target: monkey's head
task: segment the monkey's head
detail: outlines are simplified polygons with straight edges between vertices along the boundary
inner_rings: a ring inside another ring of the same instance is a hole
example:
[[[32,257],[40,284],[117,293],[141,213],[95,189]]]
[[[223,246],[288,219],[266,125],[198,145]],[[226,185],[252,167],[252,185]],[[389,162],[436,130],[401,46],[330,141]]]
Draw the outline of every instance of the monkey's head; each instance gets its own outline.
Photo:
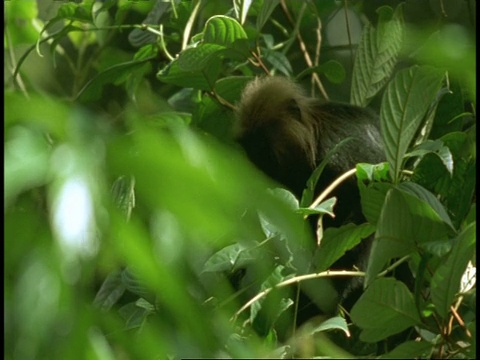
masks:
[[[317,155],[317,134],[318,130],[311,114],[312,100],[305,96],[302,89],[296,84],[284,77],[259,77],[248,83],[243,91],[237,112],[238,120],[235,137],[244,149],[252,162],[274,179],[287,185],[294,172],[302,172],[309,173],[314,169]],[[290,184],[291,189],[298,184]]]

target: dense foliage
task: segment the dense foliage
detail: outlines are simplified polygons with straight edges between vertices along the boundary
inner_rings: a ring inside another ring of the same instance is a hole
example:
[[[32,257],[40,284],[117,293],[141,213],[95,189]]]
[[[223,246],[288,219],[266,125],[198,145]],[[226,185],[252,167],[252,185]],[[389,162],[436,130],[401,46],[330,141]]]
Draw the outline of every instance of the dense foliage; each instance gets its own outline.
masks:
[[[195,357],[290,357],[476,358],[475,215],[476,122],[475,115],[475,1],[378,1],[197,0],[143,1],[39,1],[13,0],[4,2],[5,128],[5,267],[5,358],[10,359],[155,359]],[[358,164],[356,171],[366,223],[326,229],[315,238],[308,229],[306,217],[335,215],[335,200],[329,193],[312,193],[322,165],[311,178],[301,199],[270,181],[250,164],[232,138],[236,105],[244,85],[256,75],[292,76],[319,98],[373,107],[380,115],[387,162],[379,164]],[[348,314],[335,304],[336,294],[328,279],[337,276],[364,277],[365,290]],[[351,267],[340,272],[327,271],[338,258],[372,234],[375,238],[366,272]],[[318,306],[297,326],[299,298],[307,294]],[[403,281],[401,272],[406,266],[414,275],[413,281]]]

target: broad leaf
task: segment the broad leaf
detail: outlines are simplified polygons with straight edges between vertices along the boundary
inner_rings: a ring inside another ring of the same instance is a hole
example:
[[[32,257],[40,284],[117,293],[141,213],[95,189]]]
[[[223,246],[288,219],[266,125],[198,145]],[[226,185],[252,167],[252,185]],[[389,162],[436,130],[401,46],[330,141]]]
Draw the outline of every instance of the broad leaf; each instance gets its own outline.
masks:
[[[380,116],[382,137],[385,145],[387,161],[390,163],[390,169],[393,181],[398,183],[403,164],[405,155],[426,114],[440,89],[441,83],[443,79],[443,75],[433,68],[414,66],[413,67],[400,71],[392,82],[388,86],[383,96]]]
[[[468,261],[472,260],[475,249],[476,237],[476,223],[472,223],[459,235],[455,241],[451,252],[445,262],[439,266],[434,275],[432,280],[431,291],[432,300],[435,306],[436,310],[442,318],[446,317],[449,311],[455,295],[460,291],[460,281],[467,266]]]
[[[339,228],[329,228],[325,231],[319,248],[317,249],[314,260],[315,271],[319,272],[327,269],[336,261],[349,250],[360,243],[361,240],[366,238],[374,232],[375,228],[369,224],[355,225],[350,223]],[[351,269],[343,269],[347,271]]]
[[[371,100],[383,87],[388,81],[394,69],[403,39],[404,33],[404,25],[403,20],[402,7],[398,6],[394,14],[390,7],[384,6],[377,10],[380,16],[379,22],[377,30],[370,24],[366,25],[363,31],[362,39],[356,54],[352,81],[351,96],[351,103],[360,106],[366,106]]]
[[[352,322],[362,329],[360,336],[360,340],[368,342],[376,342],[398,333],[410,327],[420,324],[420,319],[412,296],[405,284],[392,278],[381,278],[373,282],[352,308],[351,313]]]
[[[373,242],[366,274],[366,285],[372,282],[377,274],[382,270],[389,260],[403,257],[415,251],[418,245],[432,241],[447,240],[447,227],[444,222],[433,208],[425,201],[402,190],[397,188],[393,188],[387,193],[377,226],[377,231]]]

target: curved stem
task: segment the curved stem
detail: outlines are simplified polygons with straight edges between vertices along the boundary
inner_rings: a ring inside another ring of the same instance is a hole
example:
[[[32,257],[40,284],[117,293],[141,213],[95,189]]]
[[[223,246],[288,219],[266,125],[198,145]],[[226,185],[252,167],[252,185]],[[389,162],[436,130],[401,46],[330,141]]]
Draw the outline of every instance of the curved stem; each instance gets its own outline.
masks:
[[[323,202],[328,195],[345,180],[350,177],[356,173],[356,168],[353,168],[343,174],[339,177],[324,190],[309,207],[311,209],[315,208],[317,206],[322,202]]]
[[[251,299],[238,310],[230,320],[235,321],[239,314],[240,314],[249,307],[256,301],[264,297],[273,290],[303,281],[308,280],[325,277],[344,276],[359,276],[364,277],[366,272],[358,271],[348,271],[344,270],[334,271],[327,270],[319,273],[314,273],[297,276],[286,280],[281,282],[270,288],[268,288],[259,293]]]

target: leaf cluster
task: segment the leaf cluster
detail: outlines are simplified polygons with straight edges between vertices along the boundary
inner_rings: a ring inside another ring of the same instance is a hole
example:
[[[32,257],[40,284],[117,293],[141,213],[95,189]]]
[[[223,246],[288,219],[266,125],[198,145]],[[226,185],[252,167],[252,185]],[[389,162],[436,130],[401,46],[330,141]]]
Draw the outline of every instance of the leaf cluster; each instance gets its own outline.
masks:
[[[475,58],[472,28],[462,14],[471,1],[439,9],[431,2],[429,12],[421,12],[425,4],[394,2],[398,5],[377,7],[370,2],[256,0],[252,1],[127,1],[121,0],[39,3],[15,0],[5,2],[5,203],[5,358],[84,358],[291,357],[476,358],[475,273],[476,245]],[[300,200],[255,170],[232,140],[236,104],[246,83],[258,75],[281,75],[294,78],[319,98],[340,100],[379,110],[386,163],[360,164],[318,195],[313,190],[325,166],[348,139],[338,144],[313,173]],[[348,176],[356,176],[366,222],[309,232],[310,219],[336,215],[337,207],[331,191]],[[363,292],[348,312],[339,306],[332,278],[362,279]],[[332,270],[330,266],[368,238],[373,238],[370,256],[362,271],[353,267]],[[312,311],[299,308],[305,295],[316,305]],[[347,44],[335,42],[336,33],[346,34]]]

